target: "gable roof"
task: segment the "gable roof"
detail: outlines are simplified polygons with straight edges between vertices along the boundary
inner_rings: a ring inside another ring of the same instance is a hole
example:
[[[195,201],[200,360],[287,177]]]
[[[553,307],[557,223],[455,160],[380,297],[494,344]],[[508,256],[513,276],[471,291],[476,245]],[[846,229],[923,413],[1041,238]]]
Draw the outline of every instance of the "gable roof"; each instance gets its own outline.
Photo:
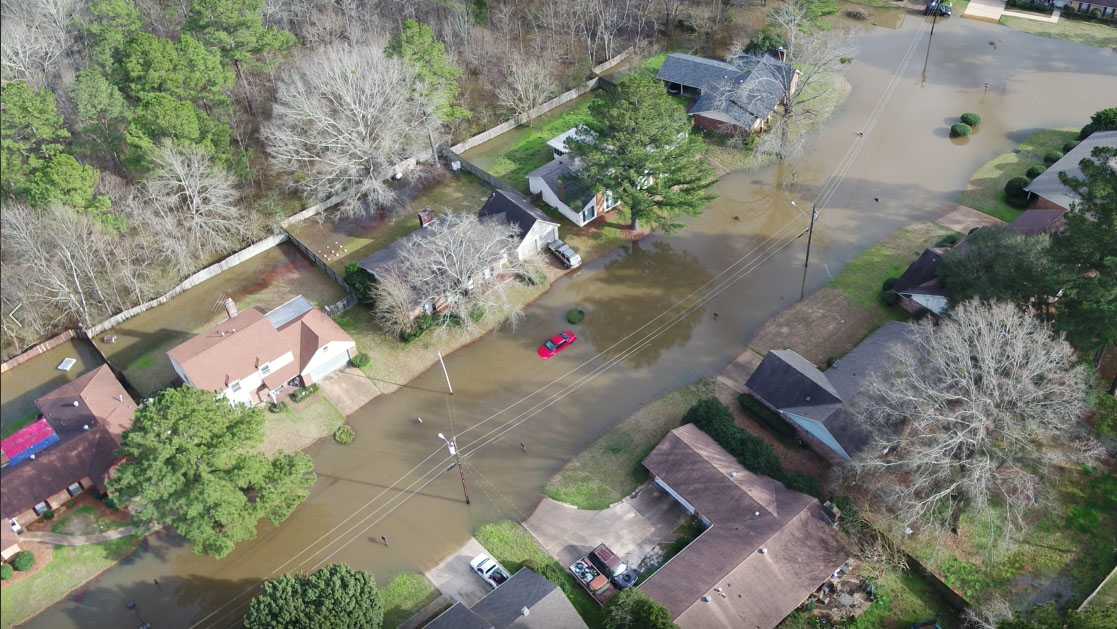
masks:
[[[589,201],[594,196],[595,192],[582,177],[578,176],[574,170],[564,162],[557,160],[553,160],[528,174],[529,179],[535,177],[541,178],[560,200],[576,211],[580,211]]]
[[[787,489],[781,482],[746,471],[733,457],[696,426],[688,424],[671,431],[643,462],[651,473],[692,505],[711,524],[699,537],[657,571],[640,588],[663,604],[682,625],[690,627],[775,627],[830,576],[848,557],[815,498]],[[703,596],[711,596],[711,602],[703,602]]]
[[[283,380],[281,375],[274,378],[276,382],[281,383],[304,371],[313,357],[320,348],[332,342],[341,342],[354,343],[353,339],[342,328],[320,309],[314,308],[289,322],[279,329],[279,333],[293,353],[294,359],[291,364],[296,371]],[[286,368],[279,371],[286,371]]]
[[[1068,176],[1082,178],[1082,172],[1079,165],[1082,160],[1090,156],[1094,148],[1102,146],[1117,148],[1117,131],[1097,131],[1083,140],[1029,184],[1025,189],[1063,208],[1070,209],[1073,203],[1079,199],[1079,195],[1060,181],[1059,172],[1065,172]]]
[[[471,610],[459,602],[426,625],[427,629],[585,629],[586,625],[563,592],[547,579],[528,568],[521,568],[518,572],[475,604]],[[526,607],[528,615],[522,614]]]
[[[770,405],[781,410],[792,410],[805,417],[822,421],[841,405],[841,397],[825,375],[806,359],[793,350],[770,350],[745,384],[751,391]]]
[[[854,348],[835,362],[825,374],[843,399],[850,400],[858,393],[867,377],[874,372],[886,367],[892,359],[892,351],[895,346],[910,344],[916,327],[911,324],[897,321],[890,321],[880,327],[863,340]]]
[[[502,190],[496,190],[490,196],[479,212],[480,218],[499,218],[507,221],[518,228],[521,237],[526,236],[537,222],[541,222],[558,225],[551,221],[541,212],[532,206],[530,202],[520,194]]]
[[[1065,225],[1064,214],[1068,211],[1061,209],[1029,209],[1020,214],[1015,220],[1008,224],[1007,229],[1019,234],[1027,236],[1046,234],[1051,234],[1061,231]]]
[[[945,253],[943,249],[933,247],[924,250],[922,254],[911,264],[897,280],[893,287],[897,292],[926,284],[929,281],[937,279],[939,267]]]
[[[289,350],[272,323],[259,308],[250,308],[170,350],[168,354],[186,374],[192,384],[198,388],[213,391],[222,391],[231,383],[254,373],[260,365],[280,357]]]
[[[37,453],[35,458],[13,467],[4,467],[0,484],[0,515],[5,518],[13,517],[31,508],[40,501],[63,490],[72,483],[88,476],[100,489],[104,489],[105,475],[116,460],[123,433],[131,426],[137,406],[106,364],[40,397],[36,403],[57,438],[57,443]]]
[[[657,73],[657,79],[690,87],[701,90],[707,85],[714,82],[727,80],[736,77],[740,71],[736,66],[726,62],[683,53],[670,53]]]

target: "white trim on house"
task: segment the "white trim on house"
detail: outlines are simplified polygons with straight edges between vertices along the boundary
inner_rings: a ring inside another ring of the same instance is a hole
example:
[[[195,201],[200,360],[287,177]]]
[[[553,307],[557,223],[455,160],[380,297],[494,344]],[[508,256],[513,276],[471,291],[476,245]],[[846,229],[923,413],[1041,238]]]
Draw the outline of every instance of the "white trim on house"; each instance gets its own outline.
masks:
[[[339,369],[344,368],[354,353],[356,348],[355,342],[349,341],[332,341],[320,347],[307,363],[305,367],[300,374],[307,384],[319,382],[325,377]]]
[[[566,218],[579,227],[583,227],[605,213],[615,208],[619,203],[610,191],[599,191],[595,196],[590,198],[583,207],[575,209],[566,204],[541,174],[542,168],[528,175],[529,188],[532,194],[538,194],[546,204],[560,212]],[[552,161],[548,166],[556,163]]]

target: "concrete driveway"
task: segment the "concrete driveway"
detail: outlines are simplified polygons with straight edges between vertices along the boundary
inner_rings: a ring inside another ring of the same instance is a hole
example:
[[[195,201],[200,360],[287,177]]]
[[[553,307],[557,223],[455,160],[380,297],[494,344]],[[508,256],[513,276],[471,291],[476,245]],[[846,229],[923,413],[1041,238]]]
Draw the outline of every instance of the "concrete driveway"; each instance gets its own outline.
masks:
[[[566,566],[601,543],[605,543],[615,553],[631,566],[638,566],[643,558],[654,551],[659,544],[673,542],[676,538],[674,531],[686,520],[687,515],[680,505],[650,481],[630,496],[606,509],[598,511],[581,510],[545,497],[525,524],[551,555],[557,558],[562,565]]]
[[[424,574],[444,595],[471,607],[490,591],[489,586],[473,572],[469,564],[472,559],[478,555],[487,552],[476,539],[471,537],[468,542],[436,566]]]
[[[381,393],[374,382],[370,380],[358,369],[352,366],[348,366],[331,375],[319,384],[323,393],[343,415],[348,416],[362,407]]]

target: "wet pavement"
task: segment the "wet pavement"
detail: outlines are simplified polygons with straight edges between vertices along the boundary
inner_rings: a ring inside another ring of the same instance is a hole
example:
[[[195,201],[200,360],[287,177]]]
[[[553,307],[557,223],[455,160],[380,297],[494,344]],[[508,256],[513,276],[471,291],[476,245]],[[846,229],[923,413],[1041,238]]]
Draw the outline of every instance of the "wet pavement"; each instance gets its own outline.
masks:
[[[258,536],[221,561],[195,556],[174,536],[153,536],[139,552],[27,624],[33,627],[133,627],[141,617],[157,627],[235,626],[258,580],[339,560],[385,579],[401,570],[426,570],[466,542],[476,526],[499,518],[525,519],[537,504],[543,484],[574,454],[647,402],[681,386],[718,373],[743,350],[745,341],[764,320],[798,298],[805,242],[784,239],[803,230],[806,209],[832,173],[842,174],[841,185],[829,193],[815,237],[807,290],[817,289],[849,259],[905,224],[939,216],[955,206],[959,192],[978,165],[1007,150],[1034,129],[1077,127],[1117,95],[1117,54],[966,20],[939,21],[925,81],[921,74],[929,23],[910,14],[898,30],[874,29],[859,39],[861,47],[847,73],[854,92],[799,160],[781,167],[726,176],[717,184],[718,199],[683,232],[634,244],[564,277],[530,309],[516,330],[500,330],[446,358],[456,395],[448,397],[440,369],[429,370],[401,391],[376,399],[349,418],[361,437],[348,448],[324,441],[310,449],[321,478],[311,496],[281,528],[262,524]],[[588,311],[576,345],[553,361],[540,362],[533,352],[541,338],[567,326],[562,315],[574,304]],[[436,434],[458,432],[472,504],[467,505]],[[965,110],[981,113],[985,124],[966,145],[953,144],[946,136],[947,125]]]

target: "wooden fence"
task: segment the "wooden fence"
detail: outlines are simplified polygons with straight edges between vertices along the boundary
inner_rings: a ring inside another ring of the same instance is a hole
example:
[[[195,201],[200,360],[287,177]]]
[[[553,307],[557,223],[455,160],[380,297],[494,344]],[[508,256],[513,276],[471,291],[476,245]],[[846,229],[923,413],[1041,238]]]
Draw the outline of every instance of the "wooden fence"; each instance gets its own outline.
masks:
[[[63,332],[26,350],[19,354],[0,364],[0,373],[3,373],[34,358],[39,355],[48,351],[74,338],[76,334],[74,330],[70,329]]]

